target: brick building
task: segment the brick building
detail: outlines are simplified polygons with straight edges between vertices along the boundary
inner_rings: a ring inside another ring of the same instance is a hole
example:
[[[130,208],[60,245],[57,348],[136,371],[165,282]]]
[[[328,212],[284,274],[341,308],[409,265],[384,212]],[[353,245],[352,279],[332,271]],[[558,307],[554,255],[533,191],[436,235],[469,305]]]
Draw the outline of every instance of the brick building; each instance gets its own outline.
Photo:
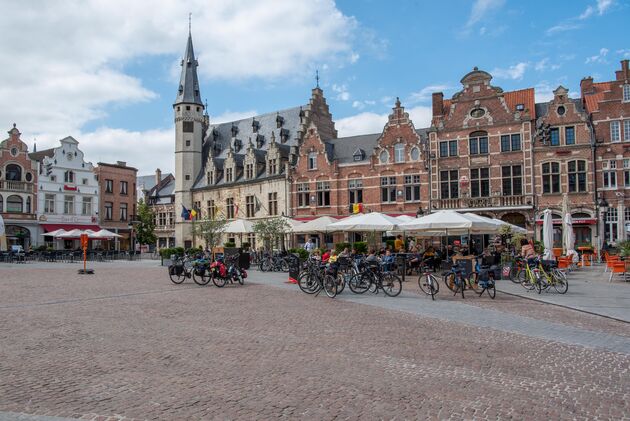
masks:
[[[148,205],[153,212],[155,225],[156,245],[158,248],[171,247],[175,247],[175,179],[174,175],[170,173],[163,175],[160,169],[156,169],[156,174],[138,177],[138,189],[142,198]]]
[[[136,185],[137,169],[127,166],[126,162],[119,161],[115,164],[99,162],[94,171],[98,180],[100,200],[99,217],[101,227],[122,236],[113,241],[114,250],[130,250],[133,242],[133,236],[132,222],[135,218],[136,212],[137,194]]]
[[[606,240],[611,242],[627,238],[627,225],[630,221],[630,141],[630,79],[629,60],[622,60],[620,70],[615,71],[615,80],[595,83],[591,77],[584,78],[580,83],[582,99],[589,114],[594,131],[596,151],[593,164],[596,172],[595,184],[600,212],[601,229]]]
[[[37,219],[37,183],[38,179],[37,162],[29,157],[28,145],[20,139],[20,133],[15,124],[12,129],[8,131],[9,137],[0,143],[0,214],[3,218],[5,223],[7,245],[8,249],[13,245],[20,245],[26,250],[29,246],[38,244],[39,230]]]

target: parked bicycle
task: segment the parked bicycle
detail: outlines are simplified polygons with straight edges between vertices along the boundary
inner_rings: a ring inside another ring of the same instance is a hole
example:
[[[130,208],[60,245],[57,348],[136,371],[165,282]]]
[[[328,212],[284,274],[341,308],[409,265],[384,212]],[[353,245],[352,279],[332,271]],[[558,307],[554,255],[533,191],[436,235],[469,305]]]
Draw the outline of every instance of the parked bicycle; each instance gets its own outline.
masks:
[[[186,279],[191,279],[193,271],[192,259],[188,256],[180,256],[176,257],[172,264],[168,266],[169,277],[172,282],[176,284],[182,284]]]
[[[277,255],[272,255],[268,253],[265,253],[262,258],[259,262],[259,269],[264,272],[269,271],[274,271],[289,272],[289,265],[286,257]]]
[[[337,280],[333,273],[327,273],[326,268],[321,262],[312,258],[308,258],[305,263],[305,267],[299,275],[298,278],[298,286],[304,293],[318,295],[323,290],[329,298],[334,298],[337,294],[338,290],[337,285]]]
[[[439,286],[438,279],[428,265],[422,263],[419,268],[420,274],[418,278],[418,283],[421,291],[427,295],[431,296],[432,300],[435,300],[435,296],[439,291]]]
[[[402,281],[397,275],[392,272],[384,270],[383,265],[379,262],[372,262],[364,261],[358,264],[360,272],[353,275],[348,282],[349,287],[351,291],[358,294],[362,294],[369,290],[376,293],[381,289],[387,295],[391,297],[398,296],[402,290]]]

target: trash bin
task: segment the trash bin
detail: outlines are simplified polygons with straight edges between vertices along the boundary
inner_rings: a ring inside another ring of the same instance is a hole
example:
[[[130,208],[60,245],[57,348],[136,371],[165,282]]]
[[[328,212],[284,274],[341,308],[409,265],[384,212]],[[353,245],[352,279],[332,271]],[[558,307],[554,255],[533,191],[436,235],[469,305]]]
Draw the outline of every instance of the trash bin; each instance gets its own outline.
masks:
[[[297,283],[297,280],[299,276],[300,270],[300,257],[296,254],[292,253],[287,255],[287,259],[289,267],[289,281]]]

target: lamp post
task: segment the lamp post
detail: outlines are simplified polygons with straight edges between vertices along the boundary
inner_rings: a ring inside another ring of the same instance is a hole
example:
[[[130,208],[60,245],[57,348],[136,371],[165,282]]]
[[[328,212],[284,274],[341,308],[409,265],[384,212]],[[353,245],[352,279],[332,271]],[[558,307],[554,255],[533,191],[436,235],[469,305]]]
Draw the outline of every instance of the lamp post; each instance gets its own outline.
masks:
[[[600,227],[599,232],[599,242],[598,246],[599,250],[600,262],[601,264],[601,259],[603,246],[606,240],[605,227],[605,221],[609,208],[609,204],[606,200],[602,195],[598,203],[599,219],[598,223]]]

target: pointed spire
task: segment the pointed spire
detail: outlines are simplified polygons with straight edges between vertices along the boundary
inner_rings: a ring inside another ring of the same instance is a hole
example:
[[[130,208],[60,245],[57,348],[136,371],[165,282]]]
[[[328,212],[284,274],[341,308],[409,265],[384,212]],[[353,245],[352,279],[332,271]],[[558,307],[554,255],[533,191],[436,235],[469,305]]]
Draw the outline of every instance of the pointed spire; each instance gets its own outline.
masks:
[[[181,62],[182,69],[178,91],[175,104],[184,103],[203,105],[201,100],[197,72],[198,63],[194,54],[192,36],[190,32],[189,33],[186,49],[183,60]]]
[[[33,152],[37,152],[37,148],[36,141],[37,141],[35,137],[34,139],[34,143]]]
[[[319,88],[319,73],[317,68],[316,73],[316,88]]]

